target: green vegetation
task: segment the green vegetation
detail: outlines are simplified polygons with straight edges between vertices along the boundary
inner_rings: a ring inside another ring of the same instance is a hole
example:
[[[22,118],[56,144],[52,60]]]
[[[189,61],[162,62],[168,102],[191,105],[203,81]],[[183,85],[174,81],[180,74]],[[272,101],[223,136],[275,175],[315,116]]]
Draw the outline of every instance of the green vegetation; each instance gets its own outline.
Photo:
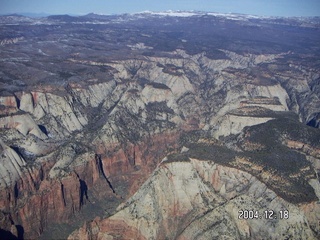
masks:
[[[152,88],[162,89],[166,90],[167,89],[171,89],[168,86],[162,83],[154,82],[144,78],[140,78],[136,81],[142,86],[145,87],[147,85],[154,87]]]
[[[173,109],[172,109],[168,107],[166,102],[162,101],[163,102],[149,102],[146,106],[146,110],[149,112],[162,112],[170,114],[174,114],[174,113]]]
[[[166,163],[175,162],[187,162],[191,161],[189,159],[189,154],[185,153],[173,153],[175,154],[171,154],[167,156],[168,161],[167,159]]]
[[[256,177],[274,191],[281,197],[290,202],[295,203],[308,202],[318,200],[313,189],[307,182],[312,178],[316,178],[311,163],[307,160],[305,155],[284,145],[284,139],[288,139],[302,141],[312,146],[319,147],[320,134],[320,130],[303,125],[297,120],[296,115],[288,113],[284,114],[277,113],[278,118],[270,121],[266,123],[245,128],[244,133],[233,138],[224,138],[223,142],[203,137],[205,133],[198,131],[194,131],[182,134],[180,138],[180,145],[189,148],[188,152],[174,154],[168,155],[168,161],[188,161],[189,157],[201,160],[211,160],[219,164],[236,168],[248,172]],[[225,142],[236,141],[236,145],[244,151],[238,152],[225,146]],[[243,159],[243,161],[238,161],[238,159]]]

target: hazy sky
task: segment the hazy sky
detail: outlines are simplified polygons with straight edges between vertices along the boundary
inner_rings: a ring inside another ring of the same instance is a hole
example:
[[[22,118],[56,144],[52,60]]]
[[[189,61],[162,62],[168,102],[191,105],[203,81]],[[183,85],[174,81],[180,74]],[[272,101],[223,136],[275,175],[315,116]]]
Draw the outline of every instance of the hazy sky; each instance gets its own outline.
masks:
[[[320,16],[320,0],[0,0],[0,14],[19,13],[38,13],[61,14],[86,14],[92,12],[104,14],[121,13],[128,13],[139,12],[147,10],[153,11],[174,10],[195,10],[228,13],[240,13],[273,16]]]

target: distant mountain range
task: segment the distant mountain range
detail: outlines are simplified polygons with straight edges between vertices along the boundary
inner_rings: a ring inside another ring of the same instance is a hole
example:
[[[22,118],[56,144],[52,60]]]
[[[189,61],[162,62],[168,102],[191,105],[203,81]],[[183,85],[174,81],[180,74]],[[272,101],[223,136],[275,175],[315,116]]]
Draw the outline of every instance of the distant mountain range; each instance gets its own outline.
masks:
[[[16,13],[0,14],[0,16],[24,16],[34,18],[39,18],[46,17],[54,15],[64,15],[75,16],[82,17],[80,16],[93,17],[103,16],[118,15],[139,15],[143,14],[154,15],[171,16],[180,17],[185,17],[205,15],[220,16],[238,19],[239,17],[246,18],[302,18],[320,18],[320,16],[308,17],[299,17],[301,16],[293,17],[268,16],[262,16],[249,14],[233,13],[222,13],[214,12],[192,11],[175,11],[169,10],[167,11],[147,11],[132,13],[112,14],[108,14],[96,13],[92,12],[84,15],[82,14],[76,14],[64,13],[60,14],[44,13],[45,12],[38,13],[26,12]]]
[[[103,14],[91,13],[84,15],[61,14],[53,15],[46,13],[18,13],[4,15],[0,15],[0,24],[30,23],[31,24],[49,24],[53,22],[68,23],[81,23],[104,24],[110,21],[114,23],[119,22],[135,20],[140,20],[144,18],[175,18],[183,18],[192,19],[197,18],[224,19],[230,21],[238,21],[245,25],[255,25],[257,21],[261,23],[283,25],[310,27],[318,27],[320,24],[320,17],[278,17],[262,16],[232,13],[219,13],[211,12],[189,11],[165,11],[159,12],[145,11],[131,14],[126,13],[122,14],[104,15]]]
[[[320,18],[293,18],[259,17],[252,15],[175,11],[111,15],[88,14],[83,16],[55,15],[36,17],[14,14],[0,17],[0,239],[235,239],[320,239],[320,181]]]

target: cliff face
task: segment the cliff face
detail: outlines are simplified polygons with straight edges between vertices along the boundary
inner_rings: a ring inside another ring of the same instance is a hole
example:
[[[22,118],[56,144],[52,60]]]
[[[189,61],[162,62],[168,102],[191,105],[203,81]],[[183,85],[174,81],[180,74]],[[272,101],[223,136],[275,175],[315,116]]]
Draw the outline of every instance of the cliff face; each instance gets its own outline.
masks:
[[[79,24],[66,24],[70,19],[51,18],[39,20],[49,31],[39,25],[25,24],[29,31],[25,38],[1,48],[0,101],[0,231],[23,238],[66,238],[74,229],[79,228],[68,238],[75,239],[137,238],[144,239],[189,239],[214,237],[259,239],[267,236],[271,239],[301,237],[310,239],[319,237],[319,177],[320,165],[319,148],[319,70],[315,55],[306,46],[293,54],[277,38],[279,50],[270,49],[269,45],[249,46],[247,42],[215,42],[217,29],[224,29],[226,24],[238,29],[238,23],[208,16],[197,18],[202,23],[201,28],[193,21],[177,19],[157,18],[162,24],[153,25],[155,18],[146,23],[133,16],[128,20],[121,19],[101,20],[84,18]],[[267,208],[278,212],[285,209],[290,212],[290,219],[266,219],[264,215]],[[260,214],[257,219],[239,219],[239,210],[255,208]],[[208,37],[197,34],[188,35],[190,31],[202,31],[202,27],[209,28]],[[180,34],[170,28],[176,24],[182,24]],[[3,32],[12,31],[7,25],[0,25]],[[94,35],[86,34],[91,28],[97,30]],[[134,25],[130,30],[121,20]],[[311,37],[314,32],[304,29]],[[310,41],[310,46],[319,47]],[[136,45],[130,41],[140,41]]]
[[[174,239],[206,239],[210,238],[255,239],[265,238],[270,239],[318,239],[320,232],[318,220],[320,216],[319,207],[319,182],[318,175],[319,169],[317,153],[319,145],[316,140],[320,138],[318,130],[306,127],[297,128],[299,123],[290,118],[279,118],[263,124],[245,128],[234,140],[228,139],[223,142],[204,138],[193,138],[189,135],[189,141],[185,141],[186,146],[182,148],[180,153],[171,154],[166,157],[134,195],[118,207],[115,214],[107,218],[96,218],[71,234],[68,239],[161,239],[165,238]],[[303,143],[288,139],[302,139]],[[242,214],[247,214],[251,211],[252,216]]]
[[[4,165],[3,172],[13,172],[8,176],[3,174],[3,210],[10,213],[3,216],[3,221],[23,226],[25,237],[38,236],[49,225],[55,222],[68,221],[74,213],[81,211],[82,206],[92,198],[100,198],[107,193],[113,195],[115,201],[121,202],[121,197],[125,199],[136,191],[162,158],[171,151],[176,151],[181,145],[180,139],[183,134],[201,130],[217,138],[241,133],[246,127],[264,123],[277,118],[276,112],[288,110],[289,97],[285,89],[278,84],[262,86],[244,82],[242,86],[232,83],[233,76],[222,80],[223,73],[215,73],[217,66],[219,70],[229,67],[230,63],[220,66],[214,61],[200,56],[197,61],[191,60],[195,57],[186,54],[185,58],[150,58],[146,61],[138,60],[119,61],[109,66],[115,69],[114,80],[103,83],[82,84],[69,84],[64,90],[52,89],[48,92],[33,91],[29,92],[19,92],[15,94],[19,102],[13,115],[1,117],[0,122],[5,133],[4,140],[10,147],[10,166]],[[204,75],[209,73],[218,75],[211,88]],[[239,58],[235,64],[236,69],[247,66],[247,62]],[[205,71],[198,65],[200,61],[208,65]],[[194,82],[189,73],[197,74],[198,81]],[[37,216],[38,221],[29,221],[33,216]],[[98,193],[100,189],[106,189],[103,194]],[[12,225],[6,222],[7,230]],[[220,95],[225,90],[226,95]]]
[[[20,105],[13,116],[0,118],[3,123],[4,140],[13,147],[3,144],[2,189],[2,208],[3,212],[2,225],[4,229],[12,229],[11,224],[23,226],[24,236],[33,238],[39,236],[48,225],[61,222],[68,222],[74,214],[80,211],[84,205],[96,199],[100,200],[106,196],[116,203],[134,193],[155,167],[157,163],[156,159],[161,159],[167,151],[174,149],[180,133],[174,128],[175,124],[168,121],[169,116],[173,117],[174,112],[165,105],[164,101],[150,100],[144,96],[150,94],[146,90],[143,96],[135,96],[126,85],[114,86],[113,91],[109,84],[96,84],[81,89],[68,87],[64,96],[48,93],[34,92],[17,94],[20,98]],[[104,95],[99,96],[93,89],[99,89]],[[137,119],[132,119],[133,114],[137,114]]]
[[[117,213],[108,219],[96,219],[70,235],[68,239],[161,239],[165,238],[174,239],[206,239],[210,238],[251,239],[265,238],[270,239],[288,238],[293,239],[316,239],[315,230],[319,233],[319,228],[315,222],[309,224],[305,212],[297,206],[286,201],[279,197],[264,184],[252,175],[236,169],[222,166],[211,161],[202,161],[191,159],[187,162],[174,162],[168,163],[164,162],[156,169],[152,175],[129,200],[117,208]],[[257,218],[251,219],[246,219],[241,216],[241,211],[254,210]],[[266,219],[264,214],[267,209],[271,209],[278,214],[278,219]],[[279,212],[284,209],[291,213],[289,219],[280,219]]]

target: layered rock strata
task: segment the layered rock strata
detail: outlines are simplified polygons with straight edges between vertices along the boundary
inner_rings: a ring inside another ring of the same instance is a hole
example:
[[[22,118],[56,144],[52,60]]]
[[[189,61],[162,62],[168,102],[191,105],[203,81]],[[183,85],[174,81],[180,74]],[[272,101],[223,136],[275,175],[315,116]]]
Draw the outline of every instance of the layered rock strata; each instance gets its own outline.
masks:
[[[233,239],[258,239],[262,238],[273,239],[285,238],[296,239],[317,239],[314,230],[319,233],[319,226],[313,221],[308,221],[307,214],[305,210],[280,198],[264,184],[248,173],[232,168],[222,166],[211,161],[200,161],[193,158],[188,161],[167,163],[163,162],[152,175],[128,201],[118,207],[116,214],[106,219],[97,218],[73,233],[68,239],[161,239],[165,238],[172,239],[202,239],[215,238],[220,239],[224,238]],[[278,214],[278,219],[267,219],[264,212],[271,209]],[[249,219],[241,216],[241,211],[254,211],[256,215]],[[279,215],[280,211],[288,211],[291,215],[285,219]]]
[[[100,216],[72,235],[77,238],[129,237],[154,238],[204,238],[218,233],[224,237],[257,238],[282,236],[286,238],[301,236],[312,239],[319,236],[317,221],[319,217],[319,153],[319,71],[317,52],[318,47],[317,24],[300,20],[246,20],[236,21],[223,17],[208,14],[185,19],[140,14],[108,17],[91,15],[83,17],[58,16],[34,20],[16,16],[0,17],[1,52],[0,91],[0,231],[23,238],[54,238],[49,233],[53,228],[57,238],[64,238],[77,227],[75,219],[87,220]],[[270,207],[277,211],[284,206],[294,215],[288,221],[240,220],[236,218],[238,208],[253,207],[263,209]],[[182,152],[184,158],[164,161],[157,167],[164,156]],[[289,27],[298,31],[278,32]],[[245,32],[243,38],[239,38],[239,28]],[[272,33],[272,40],[264,32]],[[17,24],[11,24],[12,19],[17,19]],[[124,228],[127,235],[120,235]],[[227,26],[234,30],[225,31]],[[211,146],[212,141],[219,146]]]

